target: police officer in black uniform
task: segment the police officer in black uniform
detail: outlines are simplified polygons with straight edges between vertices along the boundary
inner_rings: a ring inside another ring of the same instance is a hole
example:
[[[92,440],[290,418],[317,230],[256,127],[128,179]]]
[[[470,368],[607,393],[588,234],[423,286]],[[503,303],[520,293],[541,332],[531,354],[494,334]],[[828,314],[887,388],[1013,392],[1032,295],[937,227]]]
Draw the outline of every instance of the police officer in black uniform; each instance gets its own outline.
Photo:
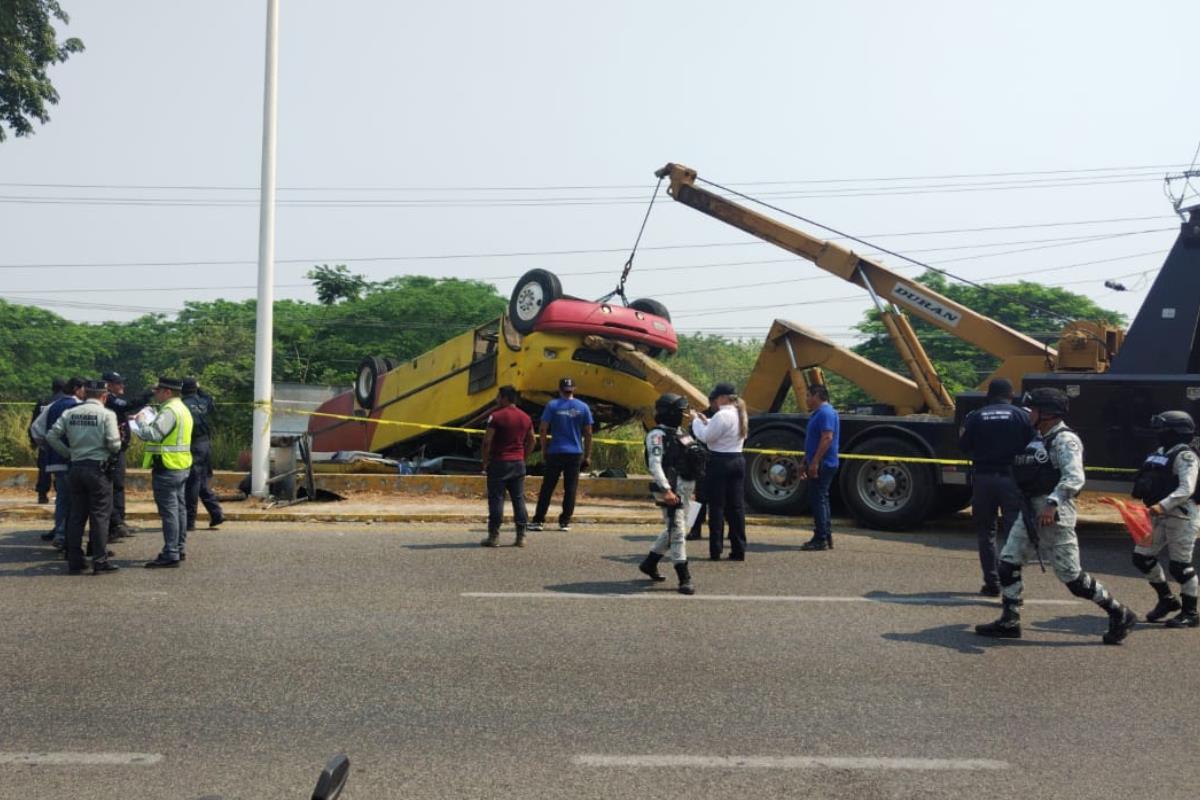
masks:
[[[216,407],[210,394],[200,391],[196,377],[185,377],[182,381],[182,401],[192,414],[193,424],[191,447],[193,462],[186,486],[187,531],[195,530],[195,523],[199,504],[203,503],[210,517],[208,528],[215,528],[222,524],[224,515],[218,500],[208,487],[208,482],[213,472],[211,461],[211,436],[213,431],[211,417]]]
[[[1001,532],[1007,536],[1021,510],[1022,498],[1012,473],[1013,460],[1036,435],[1028,414],[1023,408],[1012,404],[1013,386],[1006,378],[996,378],[988,385],[986,405],[967,415],[959,443],[961,451],[972,459],[972,516],[977,535],[979,557],[983,575],[982,595],[995,597],[1001,592],[997,567],[997,545],[996,516],[999,511]]]
[[[30,420],[29,432],[30,442],[37,452],[37,477],[36,488],[38,504],[49,504],[49,493],[52,483],[50,474],[46,471],[47,461],[47,446],[38,442],[32,432],[33,424],[47,407],[62,397],[66,381],[61,378],[54,378],[51,385],[52,394],[49,399],[35,403],[32,416]],[[45,541],[53,538],[53,532],[48,536],[42,536]]]
[[[103,374],[102,378],[107,390],[106,408],[114,412],[116,416],[121,442],[120,450],[116,455],[111,472],[112,496],[112,512],[110,518],[108,537],[110,542],[132,536],[132,532],[125,522],[126,502],[126,472],[127,462],[126,455],[131,439],[128,417],[138,411],[145,404],[132,401],[125,397],[125,379],[119,372],[111,371]]]

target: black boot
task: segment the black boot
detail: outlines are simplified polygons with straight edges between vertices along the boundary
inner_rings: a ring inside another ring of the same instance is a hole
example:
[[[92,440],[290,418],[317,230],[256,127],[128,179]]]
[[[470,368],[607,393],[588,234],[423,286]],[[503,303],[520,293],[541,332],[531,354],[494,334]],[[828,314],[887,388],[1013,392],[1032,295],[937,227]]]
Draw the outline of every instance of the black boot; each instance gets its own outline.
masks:
[[[687,595],[693,595],[696,591],[690,575],[689,567],[687,561],[673,565],[679,580],[678,592]]]
[[[487,537],[480,542],[481,546],[486,547],[498,547],[499,545],[498,539],[499,535],[498,531],[493,532],[489,531]]]
[[[1193,596],[1182,595],[1182,610],[1180,614],[1165,623],[1167,627],[1176,628],[1195,628],[1200,627],[1200,616],[1197,612],[1197,598]]]
[[[1169,593],[1164,597],[1160,597],[1155,607],[1144,616],[1147,623],[1158,623],[1164,621],[1167,616],[1173,613],[1181,610],[1182,606],[1178,599]]]
[[[643,560],[638,567],[641,572],[649,577],[655,582],[661,582],[667,579],[658,570],[658,564],[662,558],[662,555],[651,551]]]
[[[1113,645],[1120,644],[1128,635],[1138,621],[1136,615],[1129,609],[1123,606],[1119,606],[1109,612],[1109,629],[1102,637],[1103,643]]]
[[[975,632],[979,635],[994,638],[1021,638],[1020,612],[1018,603],[1005,598],[1003,602],[1002,616],[994,622],[975,626]]]

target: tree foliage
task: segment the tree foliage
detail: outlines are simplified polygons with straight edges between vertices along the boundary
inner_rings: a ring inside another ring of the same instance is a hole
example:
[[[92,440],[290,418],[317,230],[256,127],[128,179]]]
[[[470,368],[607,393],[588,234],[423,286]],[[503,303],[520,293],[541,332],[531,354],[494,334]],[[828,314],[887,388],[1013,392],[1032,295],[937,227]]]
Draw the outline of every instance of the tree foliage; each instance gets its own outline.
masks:
[[[6,139],[5,125],[18,136],[28,136],[34,131],[33,122],[46,123],[49,119],[46,106],[57,104],[59,96],[46,71],[50,65],[65,61],[72,54],[84,50],[82,40],[72,37],[59,42],[52,20],[68,24],[70,19],[57,0],[3,0],[0,4],[0,143]]]

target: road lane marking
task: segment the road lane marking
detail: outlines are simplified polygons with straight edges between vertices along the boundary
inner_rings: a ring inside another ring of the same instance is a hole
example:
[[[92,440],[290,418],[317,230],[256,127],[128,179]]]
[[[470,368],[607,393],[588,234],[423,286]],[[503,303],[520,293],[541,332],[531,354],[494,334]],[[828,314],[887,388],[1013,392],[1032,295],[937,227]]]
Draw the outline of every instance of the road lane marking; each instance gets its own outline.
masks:
[[[924,771],[973,771],[1010,769],[1009,762],[987,759],[948,759],[845,757],[714,756],[690,755],[583,755],[573,756],[572,763],[578,766],[593,767],[618,767],[651,768],[670,767],[705,768],[777,769],[897,770]]]
[[[148,766],[160,763],[164,758],[162,754],[123,752],[0,752],[0,765],[65,766],[104,766],[115,765]]]
[[[802,596],[766,595],[697,594],[689,597],[666,591],[612,592],[541,592],[463,592],[459,596],[469,598],[500,599],[569,599],[573,600],[632,599],[675,600],[687,602],[704,601],[770,602],[787,603],[862,603],[914,605],[974,606],[983,604],[1000,605],[999,599],[982,597],[900,596],[865,597],[861,596]],[[1080,601],[1063,599],[1032,599],[1023,601],[1025,605],[1047,605],[1058,606],[1079,604]]]

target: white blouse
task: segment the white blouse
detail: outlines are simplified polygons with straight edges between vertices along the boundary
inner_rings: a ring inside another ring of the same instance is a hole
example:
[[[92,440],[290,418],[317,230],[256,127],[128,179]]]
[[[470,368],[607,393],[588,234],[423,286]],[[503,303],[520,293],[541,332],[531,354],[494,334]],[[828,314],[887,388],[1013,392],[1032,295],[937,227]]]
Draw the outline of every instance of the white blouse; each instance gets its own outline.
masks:
[[[744,440],[739,433],[739,415],[736,405],[730,404],[721,407],[706,423],[697,416],[692,422],[692,432],[695,437],[706,444],[710,451],[718,453],[742,453]]]

